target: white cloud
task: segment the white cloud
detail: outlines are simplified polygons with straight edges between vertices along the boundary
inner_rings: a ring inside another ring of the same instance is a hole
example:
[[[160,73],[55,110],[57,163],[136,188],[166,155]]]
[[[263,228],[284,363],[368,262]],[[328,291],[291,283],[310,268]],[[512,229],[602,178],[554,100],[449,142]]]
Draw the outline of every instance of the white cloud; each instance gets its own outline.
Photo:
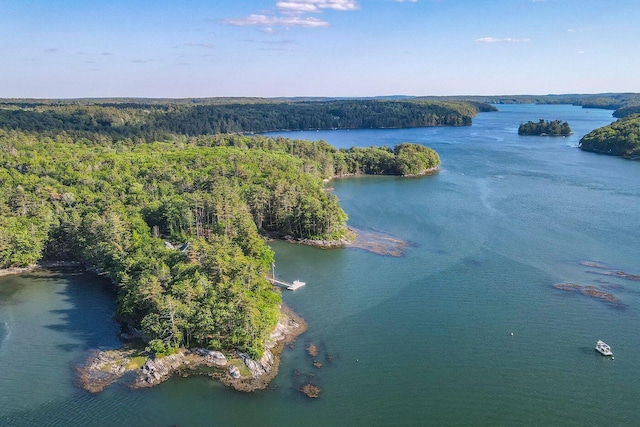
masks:
[[[486,37],[482,37],[484,38],[479,38],[475,40],[476,42],[491,43],[497,43],[504,42],[513,43],[528,42],[531,40],[527,38],[520,39],[512,38],[504,38]]]
[[[305,13],[306,12],[318,12],[319,10],[317,6],[312,4],[308,4],[297,2],[279,2],[275,5],[278,9],[286,11],[299,12]]]
[[[356,0],[290,0],[286,1],[278,1],[275,6],[280,10],[290,12],[300,12],[304,13],[313,12],[319,12],[325,9],[340,11],[350,11],[359,9],[359,6]]]
[[[290,16],[282,17],[257,14],[253,14],[244,18],[229,19],[222,21],[226,24],[238,26],[264,26],[268,27],[279,26],[296,26],[313,28],[329,26],[328,22],[312,17]]]
[[[327,21],[321,19],[305,16],[309,13],[321,13],[326,10],[341,11],[352,11],[360,8],[357,0],[284,0],[276,2],[274,10],[250,15],[246,17],[238,18],[231,18],[221,21],[225,24],[239,26],[262,26],[265,33],[276,33],[274,27],[295,27],[318,28],[330,26]],[[277,16],[275,9],[281,14]]]

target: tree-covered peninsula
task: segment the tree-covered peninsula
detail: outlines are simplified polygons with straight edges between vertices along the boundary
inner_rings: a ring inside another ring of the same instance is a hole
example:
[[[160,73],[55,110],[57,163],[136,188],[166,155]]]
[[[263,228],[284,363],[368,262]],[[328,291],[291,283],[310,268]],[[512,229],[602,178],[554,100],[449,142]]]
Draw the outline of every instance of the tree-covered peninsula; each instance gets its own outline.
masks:
[[[56,101],[44,100],[0,100],[0,127],[8,130],[49,131],[53,130],[71,132],[89,139],[95,138],[96,134],[116,139],[157,140],[172,134],[195,136],[206,134],[264,132],[280,130],[351,129],[374,128],[401,128],[431,126],[462,126],[471,125],[472,118],[480,111],[496,110],[489,105],[476,102],[451,101],[395,100],[337,100],[311,101],[252,99],[214,99],[207,100],[74,100]]]
[[[74,261],[107,276],[117,286],[118,316],[121,321],[141,331],[152,349],[159,354],[179,346],[236,349],[258,358],[279,316],[280,295],[266,278],[274,255],[260,234],[264,232],[297,238],[337,240],[345,236],[347,218],[335,196],[324,190],[322,180],[334,176],[364,173],[410,175],[436,168],[440,161],[436,152],[415,144],[401,144],[396,147],[338,150],[325,143],[224,134],[199,136],[169,135],[154,143],[144,139],[114,138],[108,133],[61,129],[57,125],[41,130],[0,130],[0,268],[26,266],[43,261],[59,260]]]
[[[561,122],[560,120],[546,121],[541,119],[537,122],[530,121],[520,124],[518,131],[518,135],[545,136],[567,136],[571,134],[571,130],[568,122]]]
[[[594,130],[583,137],[580,141],[579,146],[582,150],[624,157],[634,159],[640,158],[640,115],[636,114],[618,120],[611,124]]]

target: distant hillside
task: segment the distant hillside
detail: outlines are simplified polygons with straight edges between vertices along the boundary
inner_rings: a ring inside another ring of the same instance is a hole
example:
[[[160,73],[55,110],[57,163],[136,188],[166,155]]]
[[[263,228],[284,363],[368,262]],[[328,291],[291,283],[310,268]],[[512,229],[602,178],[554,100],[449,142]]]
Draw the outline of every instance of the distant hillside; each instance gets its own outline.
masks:
[[[640,94],[636,93],[603,93],[601,94],[574,94],[542,95],[511,95],[489,96],[464,96],[442,97],[420,97],[416,99],[433,100],[458,100],[473,101],[494,104],[571,104],[585,108],[595,108],[616,110],[613,116],[620,117],[624,117],[617,111],[633,107],[640,108]]]
[[[620,119],[609,125],[594,130],[583,137],[578,145],[582,150],[624,157],[634,159],[640,159],[640,115],[636,114]]]
[[[432,126],[461,126],[470,125],[473,117],[480,111],[496,110],[492,106],[478,102],[403,100],[359,100],[299,101],[282,99],[270,100],[258,98],[216,98],[196,100],[102,99],[94,100],[0,100],[0,129],[59,133],[66,132],[92,140],[97,134],[117,140],[132,138],[141,138],[147,141],[161,139],[167,135],[179,134],[193,136],[209,134],[263,132],[282,130],[347,129],[376,128],[402,128]]]
[[[613,116],[617,118],[623,118],[633,114],[640,114],[640,105],[632,105],[634,106],[629,106],[620,108],[613,113]]]

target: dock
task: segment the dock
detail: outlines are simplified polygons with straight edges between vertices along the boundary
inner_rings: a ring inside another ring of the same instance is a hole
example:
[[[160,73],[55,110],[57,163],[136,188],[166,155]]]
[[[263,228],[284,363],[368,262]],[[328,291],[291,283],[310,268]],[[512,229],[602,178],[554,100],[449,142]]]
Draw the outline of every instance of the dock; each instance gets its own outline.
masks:
[[[288,290],[294,291],[304,286],[307,283],[296,280],[292,283],[287,282],[273,278],[269,278],[268,280],[273,284],[287,289]]]
[[[267,277],[269,281],[273,284],[287,289],[288,290],[294,291],[304,286],[307,283],[297,280],[292,283],[276,279],[275,270],[275,263],[272,263],[272,269],[270,277]]]

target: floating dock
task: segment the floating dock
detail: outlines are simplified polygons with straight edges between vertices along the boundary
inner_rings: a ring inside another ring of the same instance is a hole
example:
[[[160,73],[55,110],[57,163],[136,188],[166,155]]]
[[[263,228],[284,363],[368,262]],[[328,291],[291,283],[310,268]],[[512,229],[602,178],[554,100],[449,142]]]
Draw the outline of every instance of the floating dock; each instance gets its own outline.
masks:
[[[270,281],[275,285],[277,285],[285,288],[288,290],[294,291],[304,286],[307,283],[296,280],[292,283],[287,282],[283,281],[273,278],[269,278],[269,282]]]

